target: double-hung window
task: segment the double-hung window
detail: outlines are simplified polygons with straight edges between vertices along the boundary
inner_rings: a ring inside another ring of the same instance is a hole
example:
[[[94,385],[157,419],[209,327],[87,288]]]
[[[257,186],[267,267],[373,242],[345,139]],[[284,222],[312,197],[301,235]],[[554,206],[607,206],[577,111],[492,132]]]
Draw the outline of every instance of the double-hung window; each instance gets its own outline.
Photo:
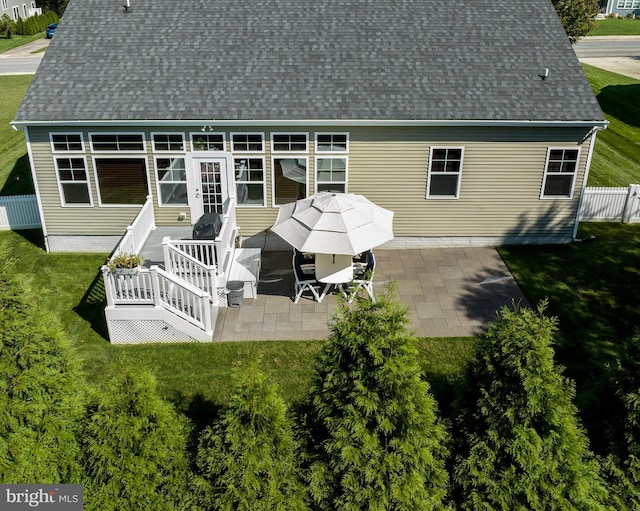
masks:
[[[78,157],[56,157],[55,162],[56,172],[58,180],[61,201],[64,206],[91,206],[92,204],[89,188],[86,160],[84,156]]]
[[[273,205],[277,206],[305,198],[307,193],[308,145],[308,133],[272,133],[271,138],[272,157]]]
[[[431,147],[430,154],[427,184],[427,198],[434,198],[455,199],[459,198],[464,149],[461,147]]]
[[[348,133],[317,133],[315,148],[316,153],[315,166],[315,185],[316,191],[326,191],[347,192]]]
[[[579,149],[573,148],[549,148],[547,154],[541,198],[571,198],[576,177],[579,155]]]
[[[266,171],[264,153],[265,148],[264,141],[264,132],[248,133],[231,133],[231,147],[233,154],[233,159],[235,176],[237,204],[241,207],[266,207]]]

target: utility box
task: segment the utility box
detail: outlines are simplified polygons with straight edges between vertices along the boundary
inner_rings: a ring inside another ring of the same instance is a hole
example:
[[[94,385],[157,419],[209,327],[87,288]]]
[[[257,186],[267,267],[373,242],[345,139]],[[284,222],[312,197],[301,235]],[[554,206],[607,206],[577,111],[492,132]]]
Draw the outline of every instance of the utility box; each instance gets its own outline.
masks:
[[[228,281],[226,288],[228,307],[235,308],[241,307],[243,302],[244,292],[244,281]]]
[[[219,234],[222,227],[222,216],[218,213],[206,213],[200,217],[193,228],[192,239],[195,240],[215,240]]]

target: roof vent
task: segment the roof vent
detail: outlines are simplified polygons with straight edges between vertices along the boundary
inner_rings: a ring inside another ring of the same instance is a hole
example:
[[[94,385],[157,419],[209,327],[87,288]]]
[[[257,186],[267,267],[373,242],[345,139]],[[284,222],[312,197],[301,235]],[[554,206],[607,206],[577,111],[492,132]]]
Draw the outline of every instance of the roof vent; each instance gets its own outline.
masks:
[[[123,6],[124,8],[124,12],[129,13],[127,12],[131,12],[131,9],[130,0],[126,0],[126,2]]]
[[[543,81],[547,79],[549,75],[549,69],[547,68],[545,68],[543,74],[540,74],[538,75]]]

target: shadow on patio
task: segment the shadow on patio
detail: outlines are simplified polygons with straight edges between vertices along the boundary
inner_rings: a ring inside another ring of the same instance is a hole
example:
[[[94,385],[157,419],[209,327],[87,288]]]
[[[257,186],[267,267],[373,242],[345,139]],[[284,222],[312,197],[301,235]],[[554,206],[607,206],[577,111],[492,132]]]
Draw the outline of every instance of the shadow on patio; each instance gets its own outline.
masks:
[[[515,301],[527,302],[495,248],[433,248],[429,249],[412,249],[376,250],[376,266],[374,286],[379,293],[390,280],[396,280],[402,302],[408,307],[411,326],[418,337],[446,337],[473,336],[484,332],[489,322],[493,320],[498,309]],[[245,299],[241,308],[221,308],[214,335],[214,341],[257,340],[315,340],[327,338],[329,332],[328,325],[334,312],[336,301],[336,295],[328,295],[321,304],[304,297],[295,305],[292,300],[294,282],[291,267],[291,251],[264,251],[262,255],[262,264],[257,299]]]

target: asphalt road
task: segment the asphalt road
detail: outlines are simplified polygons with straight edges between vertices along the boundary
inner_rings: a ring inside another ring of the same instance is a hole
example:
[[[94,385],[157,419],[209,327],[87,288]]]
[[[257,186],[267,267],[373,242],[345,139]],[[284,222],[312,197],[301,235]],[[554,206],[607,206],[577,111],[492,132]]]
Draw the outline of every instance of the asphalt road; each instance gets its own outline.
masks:
[[[0,54],[0,75],[31,74],[35,73],[44,55],[44,51],[37,52],[43,48],[48,47],[50,40],[43,38]]]
[[[591,37],[585,38],[579,42],[574,47],[574,51],[579,58],[603,58],[626,57],[640,59],[640,37],[632,36],[625,36],[619,37],[612,36],[608,37]]]

